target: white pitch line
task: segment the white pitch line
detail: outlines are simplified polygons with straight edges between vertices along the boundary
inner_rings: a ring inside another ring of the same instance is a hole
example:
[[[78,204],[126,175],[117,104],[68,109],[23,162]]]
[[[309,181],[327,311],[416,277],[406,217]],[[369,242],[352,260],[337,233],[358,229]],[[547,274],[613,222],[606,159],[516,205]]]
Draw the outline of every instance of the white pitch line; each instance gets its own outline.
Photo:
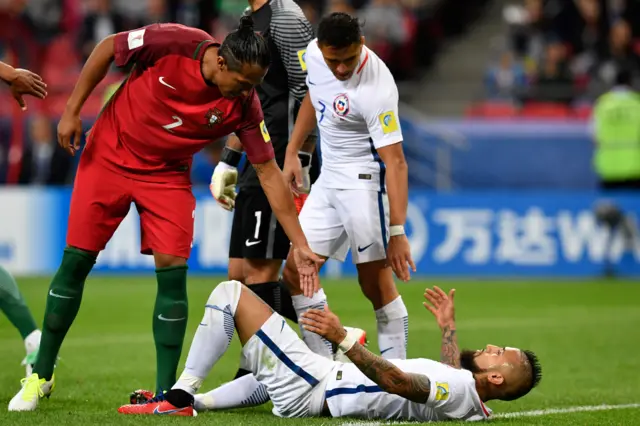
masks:
[[[520,412],[502,413],[497,413],[491,417],[495,418],[510,418],[527,417],[544,416],[554,414],[560,414],[580,412],[587,412],[604,411],[635,408],[640,408],[640,403],[632,403],[628,404],[609,405],[607,404],[600,405],[582,406],[577,406],[564,408],[536,410]]]
[[[640,408],[640,403],[632,403],[628,404],[609,405],[607,404],[600,405],[582,406],[577,406],[562,408],[536,410],[519,412],[501,413],[497,413],[491,416],[491,418],[499,419],[502,418],[511,418],[530,417],[543,416],[555,414],[563,414],[581,412],[587,412],[606,411],[624,409]],[[413,422],[395,422],[391,421],[387,422],[356,422],[351,422],[343,423],[342,426],[371,426],[394,425],[405,425],[416,424]]]

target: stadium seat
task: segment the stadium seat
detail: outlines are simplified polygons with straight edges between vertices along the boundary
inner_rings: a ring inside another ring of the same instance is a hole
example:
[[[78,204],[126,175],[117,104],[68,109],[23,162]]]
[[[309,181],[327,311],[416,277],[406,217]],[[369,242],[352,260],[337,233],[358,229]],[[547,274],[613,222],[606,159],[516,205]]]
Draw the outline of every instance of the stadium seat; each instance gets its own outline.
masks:
[[[571,113],[569,107],[563,104],[542,102],[526,103],[521,112],[521,116],[524,118],[549,119],[566,119],[570,117]]]
[[[512,119],[518,117],[518,111],[516,107],[510,103],[498,102],[486,102],[472,105],[465,112],[466,117],[473,118],[500,119]]]
[[[588,104],[584,104],[574,107],[573,111],[573,117],[578,120],[585,120],[585,121],[590,119],[592,114],[592,105]]]

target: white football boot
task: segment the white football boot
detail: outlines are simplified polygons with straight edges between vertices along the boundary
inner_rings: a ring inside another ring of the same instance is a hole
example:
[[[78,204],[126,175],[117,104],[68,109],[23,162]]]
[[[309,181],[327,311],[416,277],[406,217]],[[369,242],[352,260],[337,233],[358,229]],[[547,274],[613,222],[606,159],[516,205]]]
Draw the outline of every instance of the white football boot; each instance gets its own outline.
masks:
[[[8,411],[34,411],[37,407],[39,400],[43,397],[49,397],[55,386],[55,379],[54,375],[49,382],[44,379],[40,379],[37,373],[34,373],[26,378],[21,380],[22,388],[11,400],[8,407]]]
[[[367,341],[366,332],[362,329],[344,326],[345,331],[347,332],[347,336],[355,339],[360,345],[365,346],[367,345]],[[334,360],[339,362],[348,363],[352,362],[349,359],[340,348],[337,348],[334,356]]]

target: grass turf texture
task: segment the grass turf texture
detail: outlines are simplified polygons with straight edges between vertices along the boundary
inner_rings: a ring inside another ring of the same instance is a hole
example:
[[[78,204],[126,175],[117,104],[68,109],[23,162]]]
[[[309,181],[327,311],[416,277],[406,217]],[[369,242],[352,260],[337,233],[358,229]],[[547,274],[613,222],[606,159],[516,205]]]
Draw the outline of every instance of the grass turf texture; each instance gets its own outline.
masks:
[[[510,403],[492,402],[488,404],[496,413],[590,405],[638,403],[638,373],[640,366],[640,286],[632,282],[542,282],[440,281],[442,288],[456,287],[458,332],[461,347],[478,349],[488,343],[530,348],[537,352],[543,365],[544,375],[541,385],[522,400]],[[95,277],[88,280],[80,312],[61,350],[61,359],[56,370],[57,387],[50,400],[44,399],[35,413],[7,413],[8,400],[19,390],[19,381],[25,371],[19,364],[25,350],[16,330],[0,314],[0,425],[99,424],[103,425],[150,424],[154,425],[199,423],[229,425],[262,425],[299,424],[300,420],[277,419],[270,412],[270,405],[250,409],[203,413],[195,419],[154,416],[144,417],[119,415],[116,408],[128,401],[129,392],[138,388],[153,388],[155,378],[155,353],[151,329],[151,319],[156,288],[154,277]],[[399,287],[410,314],[409,356],[438,359],[440,337],[434,319],[422,306],[422,294],[426,285],[433,285],[436,281],[415,280]],[[324,281],[331,306],[346,325],[363,327],[368,331],[371,349],[377,352],[375,319],[370,305],[364,298],[354,280]],[[493,420],[497,424],[620,425],[640,424],[640,408],[619,410],[560,414],[537,417]],[[209,293],[220,279],[193,277],[189,281],[190,318],[180,371]],[[43,314],[49,279],[19,279],[20,288],[40,325]],[[230,350],[215,367],[203,387],[204,391],[233,377],[238,364],[240,346],[235,338]],[[347,419],[304,419],[305,425],[342,424],[354,421]]]

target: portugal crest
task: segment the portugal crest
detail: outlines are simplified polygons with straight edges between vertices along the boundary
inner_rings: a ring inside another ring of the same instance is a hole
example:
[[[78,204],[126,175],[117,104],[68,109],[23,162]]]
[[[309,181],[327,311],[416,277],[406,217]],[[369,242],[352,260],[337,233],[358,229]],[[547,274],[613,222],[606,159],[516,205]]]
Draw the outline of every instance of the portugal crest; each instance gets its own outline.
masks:
[[[210,128],[212,128],[215,126],[219,125],[223,122],[224,118],[224,113],[217,108],[213,108],[215,109],[209,109],[207,113],[205,115],[206,121],[205,125]]]

